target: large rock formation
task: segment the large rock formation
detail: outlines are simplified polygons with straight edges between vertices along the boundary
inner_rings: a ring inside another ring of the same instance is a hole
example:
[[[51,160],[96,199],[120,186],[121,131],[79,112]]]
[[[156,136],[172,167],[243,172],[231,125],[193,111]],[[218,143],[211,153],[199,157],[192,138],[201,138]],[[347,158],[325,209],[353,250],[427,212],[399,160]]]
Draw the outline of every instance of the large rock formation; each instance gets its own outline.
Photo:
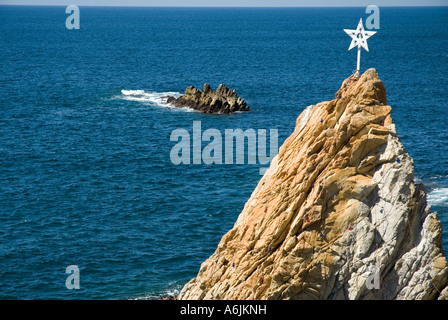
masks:
[[[190,107],[203,113],[220,114],[226,114],[241,111],[249,111],[249,107],[244,100],[238,97],[235,91],[228,88],[222,84],[214,91],[211,89],[210,85],[206,83],[203,87],[203,91],[191,86],[187,88],[184,95],[177,98],[171,96],[167,97],[167,102],[177,107]]]
[[[391,107],[387,105],[385,88],[374,69],[369,69],[359,79],[351,77],[344,81],[334,100],[307,107],[298,118],[294,132],[284,143],[243,209],[234,226],[222,239],[213,255],[203,263],[197,276],[185,285],[178,298],[183,299],[441,299],[448,297],[447,263],[442,250],[442,224],[426,203],[426,194],[423,185],[415,184],[413,162],[400,141],[391,118]]]

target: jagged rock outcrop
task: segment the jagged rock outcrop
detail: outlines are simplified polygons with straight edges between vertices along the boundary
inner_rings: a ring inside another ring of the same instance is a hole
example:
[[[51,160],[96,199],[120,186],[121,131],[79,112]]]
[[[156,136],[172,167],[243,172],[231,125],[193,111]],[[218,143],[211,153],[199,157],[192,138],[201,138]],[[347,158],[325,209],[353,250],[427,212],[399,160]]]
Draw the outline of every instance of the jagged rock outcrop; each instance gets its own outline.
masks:
[[[167,97],[167,102],[177,107],[187,107],[192,108],[203,113],[216,114],[227,114],[239,111],[249,111],[250,107],[246,104],[245,100],[238,97],[235,91],[228,88],[222,84],[214,91],[211,89],[210,85],[206,83],[203,87],[203,91],[191,86],[187,88],[184,95],[177,98],[171,96]]]
[[[307,107],[297,119],[294,132],[286,140],[240,214],[234,226],[222,239],[213,255],[202,264],[196,277],[186,284],[177,299],[442,299],[448,296],[447,262],[442,249],[442,224],[427,204],[424,185],[415,184],[413,161],[401,143],[391,119],[391,107],[387,105],[385,88],[374,69],[369,69],[359,79],[351,77],[344,81],[334,100]]]

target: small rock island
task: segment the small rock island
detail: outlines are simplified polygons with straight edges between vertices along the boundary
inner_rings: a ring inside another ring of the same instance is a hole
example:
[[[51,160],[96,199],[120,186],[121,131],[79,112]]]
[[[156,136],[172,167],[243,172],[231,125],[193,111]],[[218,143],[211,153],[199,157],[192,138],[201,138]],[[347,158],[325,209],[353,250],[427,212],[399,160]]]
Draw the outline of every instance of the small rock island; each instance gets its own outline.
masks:
[[[237,93],[221,83],[214,92],[209,84],[205,83],[202,91],[190,85],[185,91],[185,94],[177,98],[168,95],[166,102],[176,107],[188,107],[203,113],[212,114],[228,114],[240,111],[249,111],[250,107],[246,104],[245,100],[237,96]]]

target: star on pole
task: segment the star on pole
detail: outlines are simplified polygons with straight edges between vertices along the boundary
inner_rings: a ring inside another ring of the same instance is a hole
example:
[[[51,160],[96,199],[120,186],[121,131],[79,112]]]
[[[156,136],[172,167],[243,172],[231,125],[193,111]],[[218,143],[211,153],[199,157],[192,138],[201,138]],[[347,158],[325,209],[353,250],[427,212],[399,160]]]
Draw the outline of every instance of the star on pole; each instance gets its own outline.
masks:
[[[367,39],[374,35],[377,31],[365,31],[363,25],[362,18],[361,18],[356,29],[356,30],[347,29],[343,29],[352,39],[350,46],[348,50],[350,50],[355,47],[358,47],[357,68],[356,72],[357,72],[358,76],[360,72],[360,61],[361,47],[365,49],[367,51],[369,51],[367,43]]]

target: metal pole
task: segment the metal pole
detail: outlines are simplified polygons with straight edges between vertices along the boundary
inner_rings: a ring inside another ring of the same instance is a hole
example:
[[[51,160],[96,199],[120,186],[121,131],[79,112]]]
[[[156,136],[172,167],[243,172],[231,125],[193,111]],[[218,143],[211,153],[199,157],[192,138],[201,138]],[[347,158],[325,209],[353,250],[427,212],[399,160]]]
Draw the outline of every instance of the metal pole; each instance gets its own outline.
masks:
[[[361,50],[361,46],[358,46],[357,61],[357,72],[359,76],[360,74],[360,62]]]

